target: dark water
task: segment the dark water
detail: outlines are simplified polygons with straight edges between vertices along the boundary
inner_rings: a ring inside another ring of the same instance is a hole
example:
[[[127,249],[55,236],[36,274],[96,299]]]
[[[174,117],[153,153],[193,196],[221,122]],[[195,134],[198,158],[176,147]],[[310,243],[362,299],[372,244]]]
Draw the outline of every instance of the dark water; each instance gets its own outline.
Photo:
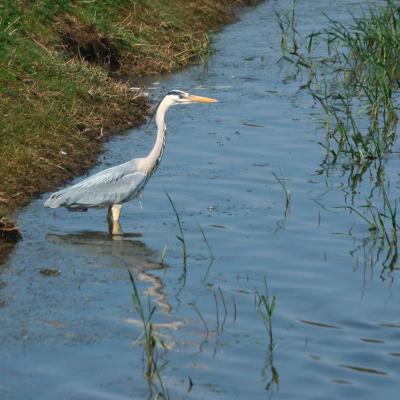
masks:
[[[305,93],[298,93],[298,81],[288,79],[287,71],[275,63],[280,55],[280,37],[273,11],[275,7],[287,8],[289,1],[267,2],[241,15],[241,20],[215,37],[215,53],[205,67],[196,67],[152,85],[148,90],[156,96],[173,87],[220,99],[219,104],[178,107],[169,112],[167,148],[160,169],[146,188],[141,203],[135,201],[123,208],[122,225],[127,235],[121,240],[111,240],[106,233],[105,210],[96,210],[80,214],[58,210],[54,213],[42,207],[43,199],[36,200],[21,213],[18,220],[25,237],[2,269],[0,355],[0,392],[3,399],[145,399],[153,397],[143,374],[143,353],[141,345],[131,346],[142,330],[131,302],[131,286],[127,270],[133,271],[145,304],[148,298],[158,308],[153,318],[157,334],[168,349],[160,351],[161,376],[171,398],[216,399],[276,399],[398,399],[400,366],[400,313],[397,272],[382,271],[382,263],[369,260],[376,251],[364,220],[337,207],[348,205],[354,195],[348,184],[348,175],[339,169],[327,173],[322,169],[323,149],[316,143],[324,138],[316,120],[320,111]],[[298,2],[298,19],[302,30],[317,29],[327,23],[321,12],[345,22],[349,20],[348,8],[358,13],[361,1],[302,1]],[[96,171],[146,153],[155,137],[135,129],[126,136],[113,139]],[[256,293],[265,293],[264,278],[278,302],[272,320],[274,347],[270,351],[268,334],[255,307]],[[172,197],[183,221],[188,253],[187,270],[185,275],[176,220],[164,190]],[[392,178],[394,194],[398,180],[398,156],[392,156],[385,164],[386,176]],[[372,186],[368,173],[356,191],[361,204]],[[291,194],[289,209],[285,210],[285,195],[273,172],[284,180]],[[202,227],[215,258],[210,266],[210,254],[198,225]],[[43,269],[59,270],[58,276],[43,276]],[[195,308],[200,312],[209,330],[208,334]],[[163,255],[166,267],[160,262]]]

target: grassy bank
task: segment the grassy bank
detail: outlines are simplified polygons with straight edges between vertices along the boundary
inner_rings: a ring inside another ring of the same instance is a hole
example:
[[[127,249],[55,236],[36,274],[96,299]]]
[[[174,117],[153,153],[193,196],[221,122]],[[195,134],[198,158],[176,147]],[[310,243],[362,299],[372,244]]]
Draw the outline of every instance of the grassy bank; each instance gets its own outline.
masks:
[[[121,76],[130,78],[131,82],[145,75],[163,73],[181,68],[206,54],[209,49],[209,32],[233,20],[232,5],[255,3],[250,0],[106,0],[102,1],[68,0],[3,0],[0,4],[0,111],[2,118],[0,129],[0,219],[25,204],[35,196],[58,185],[89,168],[94,163],[103,143],[111,133],[124,130],[142,121],[148,109],[146,99],[139,93],[130,92],[128,84],[118,80]]]

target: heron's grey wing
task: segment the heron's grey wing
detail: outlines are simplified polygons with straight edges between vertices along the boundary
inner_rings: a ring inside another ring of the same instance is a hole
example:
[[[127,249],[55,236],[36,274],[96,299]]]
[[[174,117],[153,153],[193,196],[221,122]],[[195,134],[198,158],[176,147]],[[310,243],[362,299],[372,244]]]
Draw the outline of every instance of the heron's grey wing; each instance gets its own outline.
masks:
[[[117,181],[127,175],[132,174],[138,172],[132,162],[128,162],[104,170],[97,173],[85,179],[71,187],[66,189],[88,188],[92,188],[102,184],[110,183],[114,181]]]
[[[55,208],[61,206],[72,208],[87,207],[101,207],[109,205],[121,203],[130,200],[139,194],[143,188],[146,182],[146,176],[143,172],[135,171],[130,163],[127,163],[102,171],[86,179],[71,187],[52,194],[45,202],[45,207]]]

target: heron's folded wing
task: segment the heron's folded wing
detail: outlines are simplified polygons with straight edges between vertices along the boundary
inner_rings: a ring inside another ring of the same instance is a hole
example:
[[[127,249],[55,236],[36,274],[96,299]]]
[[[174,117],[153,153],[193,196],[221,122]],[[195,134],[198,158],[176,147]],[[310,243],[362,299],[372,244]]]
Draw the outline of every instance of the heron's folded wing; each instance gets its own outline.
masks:
[[[97,187],[103,184],[107,184],[118,181],[123,178],[130,175],[136,174],[140,174],[140,172],[133,170],[128,163],[117,165],[117,166],[106,169],[95,174],[85,179],[71,187],[66,189],[90,188]]]
[[[45,206],[54,208],[59,206],[72,207],[101,207],[106,205],[119,203],[127,201],[138,195],[143,188],[146,182],[146,175],[138,171],[129,171],[119,166],[119,168],[110,168],[90,177],[71,187],[52,194],[49,199],[45,202]]]

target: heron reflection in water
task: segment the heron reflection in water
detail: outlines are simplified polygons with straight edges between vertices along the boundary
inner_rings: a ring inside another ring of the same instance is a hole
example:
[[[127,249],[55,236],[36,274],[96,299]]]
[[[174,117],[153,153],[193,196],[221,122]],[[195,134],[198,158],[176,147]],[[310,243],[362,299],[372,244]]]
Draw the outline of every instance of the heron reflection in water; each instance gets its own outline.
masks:
[[[165,114],[170,107],[174,105],[197,103],[208,103],[217,102],[217,100],[205,97],[195,96],[179,90],[172,90],[161,101],[156,112],[157,137],[153,148],[147,156],[142,158],[136,158],[122,164],[104,170],[72,186],[54,193],[45,201],[44,206],[50,208],[65,207],[72,210],[86,210],[90,208],[101,208],[108,207],[108,219],[111,235],[122,235],[119,220],[122,204],[136,198],[142,191],[152,175],[157,170],[164,151],[166,136]]]
[[[145,245],[140,239],[141,235],[137,233],[129,234],[125,234],[124,237],[118,236],[111,237],[106,233],[85,231],[80,233],[68,234],[47,234],[46,239],[51,242],[68,248],[87,255],[97,257],[101,260],[109,258],[117,259],[117,263],[113,262],[113,265],[129,268],[136,276],[139,280],[150,284],[148,291],[149,295],[153,297],[160,308],[169,313],[171,309],[170,305],[167,301],[167,297],[164,291],[164,284],[161,278],[149,272],[166,268],[165,264],[159,263],[152,261],[155,252]]]

